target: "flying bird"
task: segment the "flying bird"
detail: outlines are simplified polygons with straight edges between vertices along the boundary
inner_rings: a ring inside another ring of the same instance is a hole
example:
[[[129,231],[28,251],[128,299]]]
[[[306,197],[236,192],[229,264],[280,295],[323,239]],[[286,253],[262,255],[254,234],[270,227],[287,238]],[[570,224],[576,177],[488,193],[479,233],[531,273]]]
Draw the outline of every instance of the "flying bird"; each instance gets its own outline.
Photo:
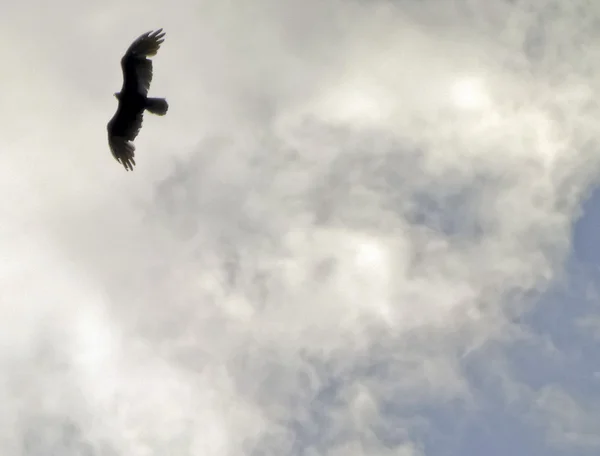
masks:
[[[121,66],[123,74],[123,84],[120,92],[113,94],[118,100],[117,111],[107,125],[108,141],[113,157],[124,166],[127,171],[132,170],[135,164],[134,155],[135,147],[132,141],[137,137],[142,125],[144,110],[161,117],[168,112],[168,104],[165,98],[151,98],[147,96],[153,74],[152,61],[147,58],[155,56],[166,35],[161,28],[141,35],[132,43],[121,60]]]

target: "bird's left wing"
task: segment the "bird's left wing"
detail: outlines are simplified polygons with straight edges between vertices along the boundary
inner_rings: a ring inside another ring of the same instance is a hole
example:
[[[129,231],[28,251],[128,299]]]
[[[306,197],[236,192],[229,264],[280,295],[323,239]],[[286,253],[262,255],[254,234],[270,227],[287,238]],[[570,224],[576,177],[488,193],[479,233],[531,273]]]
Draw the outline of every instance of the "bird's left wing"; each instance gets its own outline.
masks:
[[[155,55],[164,41],[165,34],[161,28],[155,31],[151,31],[143,34],[136,39],[130,46],[121,60],[121,65],[123,73],[123,87],[122,91],[129,91],[129,90],[147,95],[153,75],[152,61],[147,58]]]

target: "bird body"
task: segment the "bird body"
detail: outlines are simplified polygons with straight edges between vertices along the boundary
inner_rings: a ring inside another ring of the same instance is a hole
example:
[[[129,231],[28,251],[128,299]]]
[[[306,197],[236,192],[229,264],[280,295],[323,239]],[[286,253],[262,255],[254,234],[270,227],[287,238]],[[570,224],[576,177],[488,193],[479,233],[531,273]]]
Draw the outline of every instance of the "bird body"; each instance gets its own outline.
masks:
[[[168,104],[165,98],[151,98],[147,96],[153,74],[152,61],[147,58],[155,55],[164,40],[164,32],[160,30],[148,32],[138,37],[130,46],[121,60],[121,65],[123,73],[123,85],[120,92],[114,94],[118,101],[118,107],[116,113],[107,124],[108,140],[113,157],[123,165],[127,171],[132,170],[135,164],[134,155],[135,147],[132,142],[138,135],[142,125],[143,114],[146,110],[156,115],[165,115],[168,110]]]

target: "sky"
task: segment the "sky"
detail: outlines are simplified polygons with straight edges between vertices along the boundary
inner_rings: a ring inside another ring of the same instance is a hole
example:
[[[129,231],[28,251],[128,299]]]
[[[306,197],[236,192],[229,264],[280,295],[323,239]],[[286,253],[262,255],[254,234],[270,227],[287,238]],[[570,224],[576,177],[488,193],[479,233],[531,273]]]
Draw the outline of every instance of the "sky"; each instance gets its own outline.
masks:
[[[0,185],[4,196],[0,205],[0,446],[3,455],[120,456],[180,455],[225,456],[354,456],[597,455],[600,450],[600,268],[600,156],[598,152],[600,6],[588,1],[480,0],[315,0],[75,2],[1,2]],[[122,82],[119,60],[135,37],[162,26],[167,36],[155,59],[151,95],[168,99],[171,108],[165,117],[147,115],[136,143],[136,169],[129,173],[111,157],[105,132]]]

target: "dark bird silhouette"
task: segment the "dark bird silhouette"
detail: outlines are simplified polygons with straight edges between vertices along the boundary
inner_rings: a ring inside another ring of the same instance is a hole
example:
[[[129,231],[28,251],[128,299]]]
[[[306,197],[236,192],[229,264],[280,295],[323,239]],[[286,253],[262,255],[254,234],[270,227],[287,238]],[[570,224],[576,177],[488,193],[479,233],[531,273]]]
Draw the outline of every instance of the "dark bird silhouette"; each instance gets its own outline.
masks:
[[[135,147],[132,141],[137,137],[142,125],[144,111],[163,116],[168,112],[168,104],[165,98],[151,98],[147,96],[153,74],[152,61],[147,58],[155,55],[163,41],[165,34],[161,29],[148,32],[138,37],[130,46],[121,60],[121,64],[123,75],[123,83],[121,91],[114,94],[118,101],[117,111],[107,125],[108,141],[113,157],[122,164],[127,171],[132,170],[135,164],[134,155]]]

